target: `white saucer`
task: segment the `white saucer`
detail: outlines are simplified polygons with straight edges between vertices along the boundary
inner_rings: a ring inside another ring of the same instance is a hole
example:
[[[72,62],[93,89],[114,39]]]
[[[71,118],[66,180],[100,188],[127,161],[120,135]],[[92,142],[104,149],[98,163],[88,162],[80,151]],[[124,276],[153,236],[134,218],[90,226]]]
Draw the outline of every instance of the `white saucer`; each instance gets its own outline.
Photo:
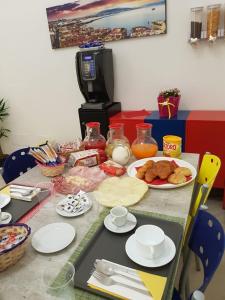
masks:
[[[127,217],[127,221],[125,225],[121,226],[120,227],[113,224],[112,222],[111,215],[109,214],[105,217],[104,222],[105,227],[110,231],[116,233],[125,233],[130,231],[135,228],[136,224],[137,224],[137,220],[135,216],[133,214],[129,213],[128,213]]]
[[[12,219],[12,215],[10,213],[6,212],[1,212],[2,218],[5,218],[6,216],[9,217],[5,220],[0,220],[0,225],[3,224],[8,224]]]
[[[56,207],[56,212],[60,215],[66,217],[76,217],[81,215],[87,212],[92,206],[92,201],[87,193],[81,191],[76,195],[67,195],[67,197],[59,201],[59,202]]]
[[[125,248],[127,254],[130,259],[141,266],[150,267],[154,268],[155,267],[159,267],[165,265],[171,261],[174,257],[176,253],[176,248],[174,242],[167,236],[165,236],[165,252],[163,256],[153,259],[148,259],[141,256],[140,256],[139,252],[135,238],[135,236],[133,233],[128,239],[126,243]]]
[[[11,199],[9,195],[4,194],[0,194],[0,208],[2,208],[6,206],[10,201]]]
[[[61,250],[65,248],[72,242],[74,238],[76,233],[74,227],[69,224],[65,223],[52,223],[40,228],[39,230],[35,232],[32,238],[32,244],[33,248],[39,252],[44,253],[53,253]]]

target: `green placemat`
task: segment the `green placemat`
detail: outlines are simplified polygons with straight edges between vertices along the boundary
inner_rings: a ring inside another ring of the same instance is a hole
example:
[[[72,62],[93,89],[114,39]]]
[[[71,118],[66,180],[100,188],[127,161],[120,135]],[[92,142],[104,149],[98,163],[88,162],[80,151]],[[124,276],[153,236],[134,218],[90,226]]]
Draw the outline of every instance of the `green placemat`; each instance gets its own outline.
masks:
[[[104,219],[107,215],[109,213],[109,209],[105,208],[100,214],[98,218],[92,225],[87,233],[75,251],[68,260],[74,264],[89,241],[95,233],[100,226],[101,226]],[[184,224],[184,219],[182,218],[165,215],[162,214],[136,210],[132,209],[129,208],[129,211],[133,213],[142,215],[155,217],[161,219],[169,221],[176,222],[183,226]],[[79,300],[91,299],[92,300],[107,299],[77,288],[73,288],[74,292],[74,299]],[[173,273],[170,279],[170,283],[168,289],[168,295],[167,300],[173,299],[172,298],[173,290],[176,272],[177,272],[178,262],[180,257],[181,249],[181,242],[178,249],[177,248],[176,263],[176,268]],[[60,282],[60,279],[62,275],[63,277],[63,270],[61,270],[62,272],[60,272],[58,276],[57,276],[53,285]]]

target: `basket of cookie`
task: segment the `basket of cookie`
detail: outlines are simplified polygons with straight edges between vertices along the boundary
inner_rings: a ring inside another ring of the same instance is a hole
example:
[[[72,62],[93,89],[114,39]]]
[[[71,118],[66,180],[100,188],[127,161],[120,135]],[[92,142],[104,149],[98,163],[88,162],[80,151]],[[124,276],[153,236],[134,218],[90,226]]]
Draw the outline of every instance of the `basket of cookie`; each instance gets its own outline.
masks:
[[[28,242],[28,238],[31,232],[31,228],[27,225],[22,223],[17,223],[19,224],[5,225],[0,225],[0,271],[2,271],[6,269],[12,265],[16,264],[19,260],[24,254],[27,247]]]

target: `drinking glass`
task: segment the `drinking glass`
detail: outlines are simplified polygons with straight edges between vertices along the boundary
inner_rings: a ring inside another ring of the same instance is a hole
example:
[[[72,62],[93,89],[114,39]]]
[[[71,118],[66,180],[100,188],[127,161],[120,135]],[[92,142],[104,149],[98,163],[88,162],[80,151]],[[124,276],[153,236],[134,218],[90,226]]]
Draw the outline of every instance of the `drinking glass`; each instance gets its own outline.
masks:
[[[54,261],[50,260],[43,271],[42,279],[43,283],[44,291],[43,291],[46,299],[52,300],[56,300],[60,299],[65,300],[75,300],[73,284],[75,272],[75,268],[71,262],[61,263],[63,262]]]
[[[49,208],[53,208],[54,206],[54,200],[56,196],[56,192],[54,186],[55,185],[51,182],[40,182],[36,184],[35,188],[39,188],[41,189],[40,193],[46,193],[46,190],[49,191],[49,195],[45,198],[49,198],[47,202],[43,205],[43,208],[47,209]],[[41,201],[39,205],[40,205],[42,201]],[[46,199],[42,200],[45,201],[45,200]]]

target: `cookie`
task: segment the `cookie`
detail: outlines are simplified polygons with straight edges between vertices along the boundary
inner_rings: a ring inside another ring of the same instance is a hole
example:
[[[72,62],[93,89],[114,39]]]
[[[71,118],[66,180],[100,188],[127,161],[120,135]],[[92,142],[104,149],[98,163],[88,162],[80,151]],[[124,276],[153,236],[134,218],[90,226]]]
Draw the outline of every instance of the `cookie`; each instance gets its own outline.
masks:
[[[186,176],[191,176],[192,174],[191,170],[189,168],[185,167],[179,167],[175,169],[174,172],[175,174],[179,174],[178,173],[183,175]]]
[[[183,174],[179,173],[178,174],[174,173],[175,174],[171,174],[168,178],[168,182],[174,184],[181,184],[186,182],[186,178]]]

